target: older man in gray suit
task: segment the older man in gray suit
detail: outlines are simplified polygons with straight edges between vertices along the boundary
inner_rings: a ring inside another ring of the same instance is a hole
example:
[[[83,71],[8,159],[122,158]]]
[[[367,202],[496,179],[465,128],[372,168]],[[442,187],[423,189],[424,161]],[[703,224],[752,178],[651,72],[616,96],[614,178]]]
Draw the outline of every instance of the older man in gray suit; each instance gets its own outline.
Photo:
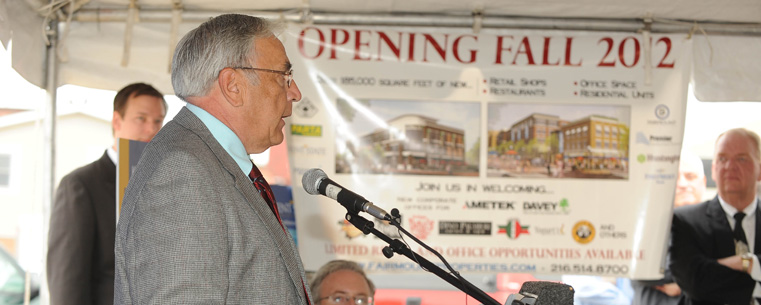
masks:
[[[280,222],[271,190],[249,158],[249,154],[259,153],[283,141],[284,119],[292,114],[292,103],[301,99],[301,93],[292,78],[291,66],[283,46],[266,20],[250,16],[227,14],[211,19],[190,32],[180,41],[173,58],[172,80],[176,95],[189,103],[156,136],[146,148],[126,191],[117,231],[115,251],[116,259],[115,304],[310,304],[302,262],[292,240]]]

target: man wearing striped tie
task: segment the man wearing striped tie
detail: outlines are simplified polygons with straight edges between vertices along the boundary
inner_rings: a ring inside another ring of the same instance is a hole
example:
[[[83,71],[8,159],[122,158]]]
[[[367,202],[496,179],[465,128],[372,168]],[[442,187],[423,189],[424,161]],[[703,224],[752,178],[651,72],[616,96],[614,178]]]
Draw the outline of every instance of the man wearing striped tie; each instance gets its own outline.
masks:
[[[670,267],[677,282],[684,294],[680,304],[691,305],[712,305],[717,304],[746,305],[759,304],[758,298],[761,297],[761,268],[758,257],[761,252],[761,221],[759,214],[759,202],[756,191],[756,183],[761,180],[761,153],[759,135],[749,130],[740,128],[730,130],[720,135],[716,142],[711,174],[717,185],[718,196],[711,200],[695,205],[675,209],[672,226],[671,262]]]

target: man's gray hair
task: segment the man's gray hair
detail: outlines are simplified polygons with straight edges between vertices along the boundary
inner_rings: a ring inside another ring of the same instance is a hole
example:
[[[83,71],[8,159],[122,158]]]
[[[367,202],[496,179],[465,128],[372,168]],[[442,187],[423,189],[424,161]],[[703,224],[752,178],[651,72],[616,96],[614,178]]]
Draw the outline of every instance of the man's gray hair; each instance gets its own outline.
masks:
[[[370,289],[370,296],[373,297],[375,293],[375,287],[372,281],[368,278],[363,270],[356,262],[344,260],[333,260],[322,266],[315,274],[310,284],[310,290],[313,300],[313,304],[318,304],[318,300],[325,296],[320,296],[319,293],[322,283],[327,276],[335,272],[343,270],[348,270],[353,271],[361,275],[367,283]]]
[[[716,140],[714,144],[718,144],[719,141],[723,136],[731,133],[743,135],[744,136],[751,140],[753,146],[755,150],[751,156],[757,160],[761,160],[761,138],[759,138],[759,135],[752,131],[744,128],[735,128],[726,131],[719,135]]]
[[[254,44],[257,39],[273,36],[276,25],[262,18],[237,14],[224,14],[211,19],[205,22],[185,35],[178,43],[173,57],[171,79],[176,96],[186,101],[188,97],[201,96],[207,95],[218,77],[220,71],[227,67],[250,67],[249,57],[255,61]]]

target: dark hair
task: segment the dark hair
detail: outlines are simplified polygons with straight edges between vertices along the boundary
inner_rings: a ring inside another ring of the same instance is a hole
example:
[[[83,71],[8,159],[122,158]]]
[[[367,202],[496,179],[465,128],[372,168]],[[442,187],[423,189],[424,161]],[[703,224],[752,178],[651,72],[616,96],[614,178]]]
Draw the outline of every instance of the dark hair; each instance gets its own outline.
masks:
[[[127,106],[127,102],[130,98],[145,95],[156,97],[161,99],[163,107],[165,112],[168,110],[168,106],[162,94],[156,89],[152,86],[144,83],[133,83],[119,90],[116,95],[114,99],[113,107],[115,112],[118,112],[121,117],[124,117]]]

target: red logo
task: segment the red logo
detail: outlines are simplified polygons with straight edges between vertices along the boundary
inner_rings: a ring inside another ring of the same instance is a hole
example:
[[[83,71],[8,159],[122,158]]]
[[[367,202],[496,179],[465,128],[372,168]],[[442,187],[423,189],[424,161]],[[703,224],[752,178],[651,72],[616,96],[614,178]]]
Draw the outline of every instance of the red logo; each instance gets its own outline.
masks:
[[[427,237],[433,229],[434,222],[426,217],[424,216],[413,216],[409,219],[410,231],[413,235],[419,239],[423,240],[427,238]]]

